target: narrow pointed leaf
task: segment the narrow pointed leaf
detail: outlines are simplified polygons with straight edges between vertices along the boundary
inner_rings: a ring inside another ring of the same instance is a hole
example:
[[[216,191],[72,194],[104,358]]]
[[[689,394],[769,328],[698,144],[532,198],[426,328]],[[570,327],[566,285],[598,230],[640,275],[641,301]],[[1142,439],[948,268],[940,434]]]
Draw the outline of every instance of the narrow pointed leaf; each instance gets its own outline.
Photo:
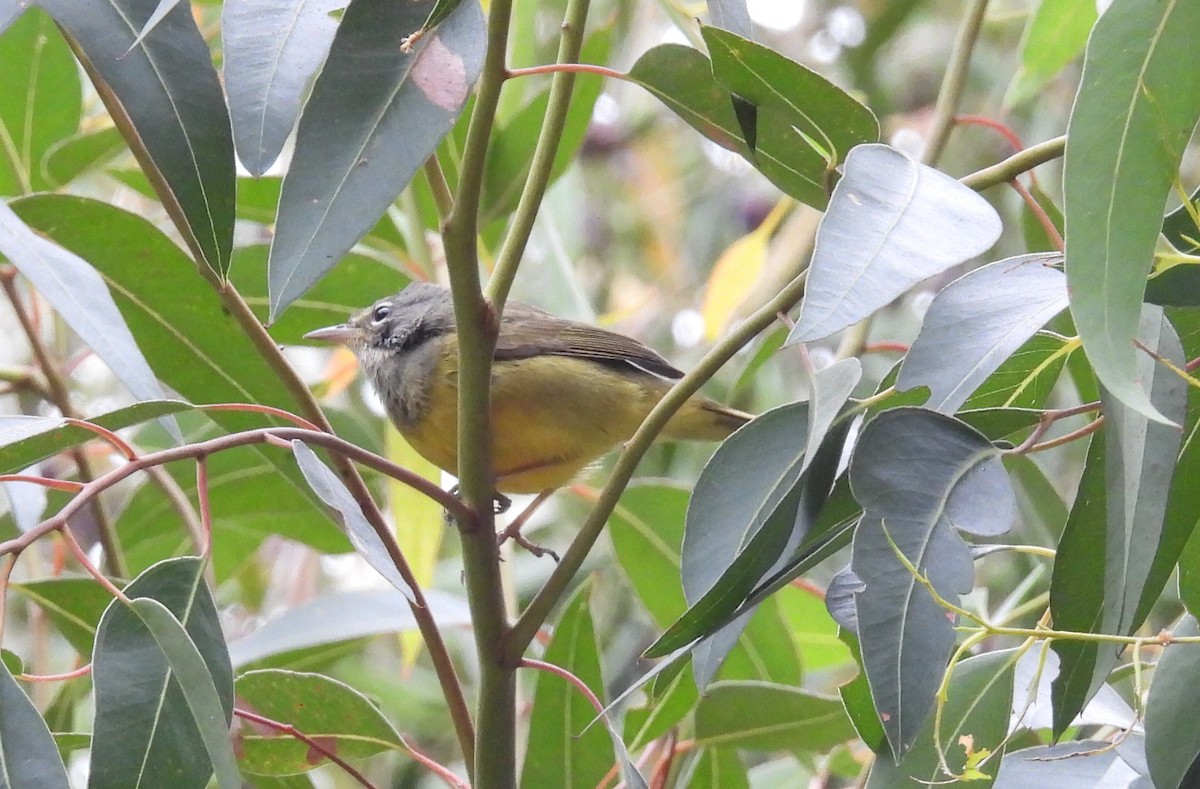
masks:
[[[11,196],[44,189],[49,185],[43,170],[45,157],[55,144],[78,131],[83,108],[81,84],[77,63],[56,28],[52,19],[38,8],[27,12],[0,37],[0,91],[0,133],[5,143],[0,149],[0,195]],[[5,11],[0,7],[0,32],[5,28]]]
[[[228,0],[222,7],[223,73],[228,97],[235,144],[239,158],[251,175],[260,176],[275,162],[298,117],[305,89],[325,58],[337,27],[330,13],[346,5],[346,0]]]
[[[1182,437],[1179,427],[1154,421],[1101,388],[1105,416],[1104,443],[1096,448],[1104,453],[1105,480],[1103,497],[1095,496],[1094,469],[1086,469],[1078,500],[1060,543],[1051,590],[1051,607],[1060,628],[1128,636],[1139,626],[1149,607],[1142,603],[1148,591],[1156,598],[1180,551],[1179,540],[1168,541],[1175,555],[1156,561],[1162,540],[1174,470]],[[1055,730],[1060,732],[1104,682],[1119,653],[1116,647],[1066,641],[1054,643],[1063,667],[1055,687]],[[1163,364],[1143,352],[1136,371],[1155,410],[1177,425],[1186,422],[1187,384]],[[1185,359],[1177,335],[1158,307],[1145,306],[1138,339],[1146,347],[1181,367]],[[1089,452],[1089,468],[1095,462]]]
[[[748,12],[746,0],[708,0],[708,4],[712,25],[731,32],[745,39],[754,39],[752,21]]]
[[[130,46],[130,51],[138,46],[158,25],[175,6],[179,4],[180,0],[159,0],[158,4],[151,15],[143,24],[134,41]]]
[[[231,663],[240,668],[283,653],[377,635],[415,630],[417,626],[412,610],[406,601],[386,589],[372,589],[323,594],[273,616],[252,632],[229,644]],[[425,599],[440,627],[470,627],[469,610],[464,599],[432,589],[425,592]]]
[[[362,557],[411,602],[415,602],[414,591],[398,570],[385,544],[363,514],[360,506],[337,476],[302,441],[292,441],[293,454],[307,482],[321,499],[337,512],[351,542]]]
[[[1182,153],[1200,117],[1200,69],[1196,69],[1194,31],[1200,29],[1200,3],[1157,0],[1146,3],[1115,3],[1098,20],[1089,39],[1080,86],[1068,126],[1064,168],[1065,217],[1067,234],[1066,271],[1072,295],[1071,312],[1096,375],[1118,401],[1155,420],[1167,418],[1152,406],[1150,396],[1137,372],[1140,353],[1134,346],[1147,277],[1162,224],[1162,206],[1177,172]]]
[[[485,48],[483,14],[477,2],[463,2],[438,28],[421,39],[408,55],[400,50],[399,41],[419,28],[432,8],[431,2],[397,3],[390,0],[368,0],[352,3],[343,16],[328,56],[300,120],[294,156],[283,184],[269,266],[272,317],[304,293],[370,230],[453,126],[478,76]]]
[[[7,205],[0,203],[0,251],[34,286],[85,344],[89,346],[138,400],[163,400],[163,391],[125,322],[102,278],[90,264],[71,252],[41,237],[28,228]],[[182,437],[172,421],[167,421],[178,440]]]
[[[851,151],[818,232],[801,313],[788,342],[805,342],[824,338],[865,318],[921,281],[985,252],[998,238],[1002,227],[998,215],[982,197],[947,175],[919,163],[883,144],[860,145]]]
[[[12,473],[95,436],[90,431],[67,424],[63,417],[1,416],[0,421],[0,473]],[[167,415],[191,409],[193,405],[181,401],[158,400],[141,402],[90,418],[89,421],[110,430],[117,430]]]
[[[999,261],[972,271],[949,285],[936,295],[925,316],[920,333],[905,358],[896,382],[896,389],[903,392],[916,386],[927,386],[931,393],[924,406],[948,415],[956,412],[977,388],[1049,320],[1068,306],[1065,275],[1052,265],[1062,259],[1056,256],[1029,255]]]
[[[1097,18],[1097,5],[1095,0],[1041,0],[1037,5],[1026,26],[1020,49],[1020,65],[1005,96],[1005,105],[1012,106],[1032,97],[1053,77],[1082,53],[1089,33]]]
[[[547,786],[591,786],[601,782],[613,764],[613,751],[601,726],[588,726],[596,719],[596,711],[579,689],[563,678],[539,671],[530,721],[529,748],[521,778],[521,786],[533,788]],[[554,635],[544,654],[544,661],[569,671],[601,697],[604,685],[589,605],[589,587],[585,584],[572,596],[555,628]]]
[[[83,174],[91,172],[105,164],[127,149],[124,139],[116,126],[78,133],[55,144],[48,151],[44,159],[44,172],[50,186],[55,188],[64,186]]]
[[[69,789],[70,785],[64,765],[54,740],[42,716],[12,675],[6,661],[0,664],[0,789],[20,789],[24,787],[37,787],[41,789]]]
[[[865,426],[850,466],[851,487],[866,513],[854,536],[851,567],[865,587],[854,596],[865,671],[892,751],[898,759],[914,744],[931,710],[941,673],[937,668],[946,663],[956,638],[948,615],[897,557],[898,550],[943,598],[953,601],[973,587],[973,567],[970,552],[957,530],[994,536],[1007,530],[1015,519],[1015,497],[997,450],[983,435],[957,420],[924,409],[898,408],[882,413]]]
[[[845,160],[850,150],[858,144],[875,142],[879,137],[879,124],[872,112],[849,94],[822,76],[773,50],[720,27],[704,27],[701,32],[709,49],[715,78],[732,93],[758,110],[758,123],[763,137],[792,135],[793,145],[815,147],[830,170]]]
[[[1034,787],[1102,787],[1106,786],[1141,787],[1130,781],[1138,776],[1112,747],[1112,743],[1102,740],[1077,740],[1054,745],[1036,746],[1007,753],[1000,764],[994,789],[1030,789]],[[1114,770],[1118,777],[1116,784],[1105,780]]]
[[[11,588],[25,598],[38,606],[58,631],[80,655],[85,657],[92,654],[97,625],[112,599],[111,594],[89,577],[68,576],[13,584]]]
[[[211,761],[217,783],[223,789],[238,789],[242,786],[237,763],[229,738],[230,712],[224,709],[211,673],[203,657],[180,622],[168,608],[153,598],[144,597],[131,600],[130,607],[150,632],[170,667],[174,680],[179,683],[203,745]]]
[[[1200,644],[1176,644],[1165,650],[1155,670],[1146,705],[1146,756],[1156,789],[1176,789],[1192,786],[1200,776],[1200,728],[1195,726],[1195,713],[1200,703],[1200,684],[1195,681],[1200,672]],[[1200,635],[1195,617],[1188,615],[1173,631],[1175,635],[1193,637]]]
[[[115,599],[100,620],[92,659],[96,714],[93,732],[89,789],[150,789],[167,783],[173,787],[200,789],[206,786],[213,771],[194,719],[180,682],[151,632],[134,611]],[[233,707],[233,681],[228,655],[213,599],[204,581],[202,562],[193,556],[168,560],[148,569],[124,589],[132,598],[151,598],[163,604],[183,626],[202,657],[214,685],[227,721]]]
[[[177,4],[136,48],[132,46],[142,25],[150,18],[159,3],[148,0],[110,0],[106,2],[79,2],[75,0],[41,0],[41,4],[78,44],[94,84],[172,218],[198,260],[222,275],[226,274],[232,249],[235,197],[235,172],[232,136],[223,92],[207,46],[192,16],[190,4]]]

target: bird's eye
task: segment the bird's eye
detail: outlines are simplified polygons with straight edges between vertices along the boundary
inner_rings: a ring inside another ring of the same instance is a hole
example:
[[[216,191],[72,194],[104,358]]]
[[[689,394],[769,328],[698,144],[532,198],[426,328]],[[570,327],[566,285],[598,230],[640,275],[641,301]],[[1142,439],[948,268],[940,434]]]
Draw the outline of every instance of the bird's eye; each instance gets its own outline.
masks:
[[[377,323],[384,321],[390,314],[391,309],[389,304],[384,304],[375,308],[372,314],[372,320]]]

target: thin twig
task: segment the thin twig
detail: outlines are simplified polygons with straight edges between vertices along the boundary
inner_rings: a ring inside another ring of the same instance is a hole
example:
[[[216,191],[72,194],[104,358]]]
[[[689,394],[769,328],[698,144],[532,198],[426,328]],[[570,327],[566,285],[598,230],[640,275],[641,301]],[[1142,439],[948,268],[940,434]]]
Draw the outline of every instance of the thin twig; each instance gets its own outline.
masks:
[[[318,739],[308,736],[291,724],[282,723],[242,708],[234,707],[233,714],[238,717],[265,726],[288,735],[304,743],[313,751],[317,752],[337,765],[361,786],[365,789],[376,789],[375,785],[368,781],[362,774],[343,759],[334,751],[323,745]]]
[[[959,29],[938,96],[933,125],[923,158],[925,164],[934,165],[940,157],[955,123],[955,118],[965,87],[969,70],[971,55],[981,30],[988,0],[973,0]]]

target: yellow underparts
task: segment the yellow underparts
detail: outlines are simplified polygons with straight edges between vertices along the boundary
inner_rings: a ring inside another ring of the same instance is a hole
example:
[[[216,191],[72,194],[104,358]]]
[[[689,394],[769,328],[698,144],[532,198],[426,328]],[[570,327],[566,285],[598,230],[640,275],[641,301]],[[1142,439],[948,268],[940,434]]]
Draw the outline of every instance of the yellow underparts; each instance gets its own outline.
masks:
[[[492,461],[496,472],[496,490],[507,493],[535,493],[569,484],[589,463],[630,437],[671,384],[631,369],[629,375],[589,361],[567,357],[543,356],[520,360],[498,362],[493,365],[491,400]],[[454,474],[457,468],[457,392],[456,373],[436,375],[424,413],[414,426],[400,429],[414,448],[433,463]],[[723,438],[739,425],[739,420],[703,398],[692,398],[671,421],[663,434],[666,438],[716,440]],[[453,369],[444,357],[438,369]]]

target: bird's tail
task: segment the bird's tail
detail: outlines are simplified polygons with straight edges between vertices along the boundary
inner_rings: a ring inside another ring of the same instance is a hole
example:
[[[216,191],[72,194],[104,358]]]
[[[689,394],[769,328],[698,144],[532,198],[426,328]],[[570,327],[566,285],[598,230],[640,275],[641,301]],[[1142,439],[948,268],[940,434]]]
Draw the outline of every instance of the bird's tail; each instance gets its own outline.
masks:
[[[703,397],[693,397],[684,405],[668,423],[661,436],[668,439],[683,440],[718,441],[725,438],[752,419],[753,415],[730,408]]]

